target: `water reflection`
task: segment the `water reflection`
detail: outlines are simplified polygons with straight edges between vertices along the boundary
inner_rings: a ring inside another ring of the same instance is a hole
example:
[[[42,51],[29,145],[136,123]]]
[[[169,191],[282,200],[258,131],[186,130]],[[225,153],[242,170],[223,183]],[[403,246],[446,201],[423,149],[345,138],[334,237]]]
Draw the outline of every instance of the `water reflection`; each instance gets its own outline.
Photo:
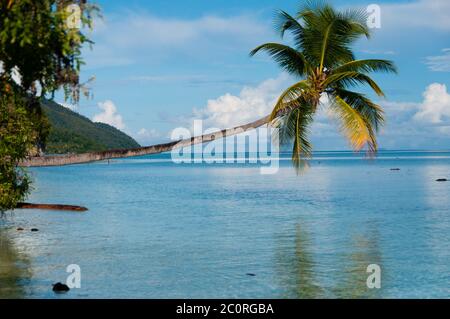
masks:
[[[295,232],[294,244],[291,236],[285,234],[278,237],[278,248],[276,264],[280,285],[285,292],[281,297],[286,298],[312,299],[317,298],[381,298],[383,289],[369,289],[365,283],[369,275],[366,271],[369,264],[378,264],[382,269],[382,279],[385,279],[378,239],[378,234],[374,229],[365,235],[356,235],[350,241],[344,252],[331,254],[319,254],[315,251],[311,234],[304,227],[297,225]],[[341,251],[340,247],[333,247],[335,251]]]
[[[338,298],[343,298],[347,299],[352,298],[380,298],[382,295],[382,287],[387,282],[383,281],[380,289],[369,289],[366,283],[368,276],[372,273],[367,273],[367,266],[371,264],[376,264],[380,266],[382,270],[382,278],[386,280],[387,276],[385,270],[382,264],[382,260],[378,240],[378,233],[375,231],[371,231],[365,237],[360,234],[356,235],[352,238],[351,252],[347,254],[346,262],[343,263],[341,269],[342,276],[339,280],[338,284],[333,290],[334,295]]]
[[[323,290],[314,282],[315,276],[315,264],[310,251],[311,243],[307,233],[298,225],[296,229],[295,238],[295,247],[293,252],[289,253],[289,237],[280,237],[280,246],[277,255],[277,262],[278,270],[280,274],[281,286],[286,288],[286,298],[305,298],[310,299],[319,297],[323,294]]]
[[[29,269],[30,269],[30,263],[28,259],[17,251],[13,244],[7,229],[3,229],[0,224],[0,299],[11,298],[24,298],[26,293],[25,288],[26,282],[31,276]]]

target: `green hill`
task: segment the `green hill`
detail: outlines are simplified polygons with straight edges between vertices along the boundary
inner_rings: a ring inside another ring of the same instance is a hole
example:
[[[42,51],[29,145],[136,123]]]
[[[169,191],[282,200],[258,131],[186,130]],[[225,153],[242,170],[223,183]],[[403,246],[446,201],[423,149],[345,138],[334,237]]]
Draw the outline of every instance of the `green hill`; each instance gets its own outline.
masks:
[[[94,123],[87,118],[75,112],[52,101],[46,101],[42,106],[44,111],[48,117],[51,125],[50,133],[47,142],[46,153],[51,154],[78,153],[115,149],[132,148],[140,146],[134,139],[117,129],[107,124],[101,123]]]

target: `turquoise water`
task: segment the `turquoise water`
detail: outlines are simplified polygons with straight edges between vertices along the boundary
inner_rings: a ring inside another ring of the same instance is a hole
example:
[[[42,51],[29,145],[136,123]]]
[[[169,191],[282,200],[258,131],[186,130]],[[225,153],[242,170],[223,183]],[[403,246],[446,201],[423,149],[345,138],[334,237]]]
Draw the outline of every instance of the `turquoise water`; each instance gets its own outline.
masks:
[[[357,297],[412,298],[450,297],[450,182],[435,182],[439,178],[450,178],[450,152],[381,152],[378,159],[370,161],[348,152],[318,152],[306,174],[295,176],[288,158],[282,159],[280,171],[274,175],[261,175],[258,164],[173,164],[166,155],[74,166],[31,169],[36,184],[30,202],[86,205],[90,210],[86,213],[39,211],[17,211],[6,215],[0,222],[0,297],[53,298],[272,298],[353,298]],[[77,263],[81,269],[81,287],[63,295],[55,295],[51,290],[51,283],[67,280],[66,266]],[[368,264],[378,264],[381,268],[381,289],[369,289],[366,284]],[[34,226],[39,232],[29,232]]]

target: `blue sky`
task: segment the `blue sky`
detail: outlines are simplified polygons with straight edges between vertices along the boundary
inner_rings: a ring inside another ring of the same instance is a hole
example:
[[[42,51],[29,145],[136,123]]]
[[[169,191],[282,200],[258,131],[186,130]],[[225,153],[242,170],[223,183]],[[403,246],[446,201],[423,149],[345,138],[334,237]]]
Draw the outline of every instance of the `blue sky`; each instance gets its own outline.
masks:
[[[133,136],[143,145],[167,140],[171,130],[180,126],[191,127],[193,119],[204,119],[205,126],[222,128],[242,124],[265,115],[270,109],[276,96],[294,80],[285,74],[265,55],[249,58],[248,52],[261,43],[280,40],[272,29],[274,11],[279,8],[294,14],[301,1],[247,0],[144,1],[97,1],[102,10],[103,19],[98,20],[91,36],[95,43],[93,50],[85,49],[86,66],[82,69],[82,78],[97,77],[92,85],[93,99],[82,100],[74,110],[92,119],[112,124]],[[388,149],[450,149],[450,0],[386,1],[328,1],[339,8],[364,7],[373,2],[381,6],[381,29],[374,29],[372,39],[358,42],[354,47],[358,58],[383,58],[395,61],[399,69],[399,75],[375,75],[387,95],[387,100],[377,100],[386,110],[387,124],[380,134],[380,147]],[[311,136],[316,149],[323,150],[348,149],[348,145],[337,131],[335,123],[325,113],[318,114]]]

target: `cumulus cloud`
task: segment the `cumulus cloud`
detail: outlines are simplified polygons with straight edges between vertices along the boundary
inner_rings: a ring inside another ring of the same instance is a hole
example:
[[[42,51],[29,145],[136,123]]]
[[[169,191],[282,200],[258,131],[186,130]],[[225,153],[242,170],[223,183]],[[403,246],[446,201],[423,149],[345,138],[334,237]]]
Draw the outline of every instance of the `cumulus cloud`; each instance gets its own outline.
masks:
[[[421,103],[419,112],[416,113],[414,117],[417,120],[437,124],[450,119],[450,95],[447,91],[446,85],[437,83],[433,83],[427,87],[423,95],[424,99],[423,103]]]
[[[102,110],[102,112],[93,116],[92,120],[94,121],[92,122],[99,122],[108,124],[117,128],[121,130],[125,129],[126,125],[124,123],[121,115],[117,113],[117,108],[113,102],[109,100],[106,100],[106,101],[98,103],[98,107]]]
[[[245,86],[238,95],[234,95],[227,93],[215,99],[208,100],[205,108],[199,109],[194,109],[194,118],[203,120],[204,126],[209,127],[227,128],[247,123],[258,119],[269,114],[282,90],[287,87],[289,78],[286,74],[282,74],[276,78],[267,80],[255,87]]]
[[[442,50],[443,55],[434,56],[430,56],[426,58],[426,63],[428,66],[430,70],[440,72],[450,72],[450,48],[446,48]]]
[[[438,149],[450,147],[450,145],[448,137],[450,133],[450,97],[444,84],[434,83],[425,88],[422,102],[392,102],[382,101],[380,104],[386,112],[386,116],[387,122],[380,135],[379,141],[382,148],[391,149]]]

